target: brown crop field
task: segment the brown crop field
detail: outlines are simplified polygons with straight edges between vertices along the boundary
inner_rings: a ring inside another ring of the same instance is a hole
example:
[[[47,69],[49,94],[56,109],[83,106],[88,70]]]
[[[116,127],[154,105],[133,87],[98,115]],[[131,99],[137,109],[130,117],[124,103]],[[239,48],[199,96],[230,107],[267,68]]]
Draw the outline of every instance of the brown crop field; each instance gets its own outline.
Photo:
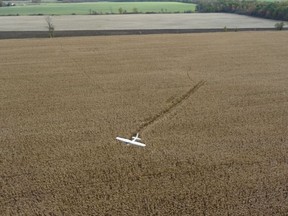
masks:
[[[0,215],[199,215],[287,215],[288,208],[288,32],[266,32],[243,32],[164,35],[153,35],[5,40],[0,40]],[[143,148],[123,145],[115,140],[116,136],[128,137],[139,129],[140,135],[147,147]]]

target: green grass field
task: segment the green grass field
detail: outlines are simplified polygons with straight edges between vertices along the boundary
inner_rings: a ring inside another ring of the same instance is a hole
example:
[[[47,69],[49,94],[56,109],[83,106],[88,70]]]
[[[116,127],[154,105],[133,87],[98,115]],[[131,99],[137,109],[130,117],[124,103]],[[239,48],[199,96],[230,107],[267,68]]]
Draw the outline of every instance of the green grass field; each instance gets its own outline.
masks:
[[[11,7],[4,7],[0,8],[0,16],[11,15],[36,15],[40,14],[47,15],[69,15],[73,14],[80,15],[85,15],[93,13],[104,14],[115,14],[119,13],[119,8],[122,8],[123,13],[125,11],[130,13],[136,10],[140,13],[147,13],[151,12],[158,13],[182,13],[186,11],[195,11],[195,4],[191,4],[174,2],[98,2],[94,3],[47,3],[36,5],[26,5]]]
[[[283,2],[288,0],[257,0],[260,2]]]

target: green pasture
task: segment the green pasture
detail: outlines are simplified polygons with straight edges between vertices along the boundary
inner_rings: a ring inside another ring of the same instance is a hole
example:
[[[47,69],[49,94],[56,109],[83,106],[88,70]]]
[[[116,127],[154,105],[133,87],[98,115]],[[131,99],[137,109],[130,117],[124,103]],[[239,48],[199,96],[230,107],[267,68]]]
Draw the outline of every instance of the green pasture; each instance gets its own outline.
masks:
[[[74,14],[79,15],[96,14],[116,14],[120,12],[125,13],[130,13],[134,12],[143,13],[183,13],[189,11],[194,12],[196,5],[194,4],[175,2],[97,2],[93,3],[45,3],[33,5],[23,5],[11,7],[0,7],[0,16],[15,15],[69,15]]]
[[[258,0],[256,1],[263,2],[283,2],[288,1],[288,0]]]

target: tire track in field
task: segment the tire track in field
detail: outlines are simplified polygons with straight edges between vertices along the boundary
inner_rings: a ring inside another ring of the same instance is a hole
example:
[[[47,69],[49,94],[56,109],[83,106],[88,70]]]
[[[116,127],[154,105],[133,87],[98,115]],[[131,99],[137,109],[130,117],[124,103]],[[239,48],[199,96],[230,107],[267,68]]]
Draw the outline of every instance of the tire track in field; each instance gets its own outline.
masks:
[[[193,94],[201,87],[207,82],[203,80],[202,80],[188,90],[187,92],[180,97],[173,103],[165,109],[151,118],[140,126],[137,131],[139,132],[139,133],[144,131],[146,129],[151,126],[158,121],[168,115],[178,106],[179,106]]]
[[[79,71],[80,72],[89,79],[89,82],[94,83],[92,84],[98,87],[98,89],[100,89],[103,93],[105,92],[103,88],[89,75],[85,69],[85,67],[81,67],[81,62],[76,60],[76,58],[72,57],[69,53],[69,52],[65,50],[61,42],[60,43],[61,49],[65,56],[68,58],[72,60],[75,66]]]

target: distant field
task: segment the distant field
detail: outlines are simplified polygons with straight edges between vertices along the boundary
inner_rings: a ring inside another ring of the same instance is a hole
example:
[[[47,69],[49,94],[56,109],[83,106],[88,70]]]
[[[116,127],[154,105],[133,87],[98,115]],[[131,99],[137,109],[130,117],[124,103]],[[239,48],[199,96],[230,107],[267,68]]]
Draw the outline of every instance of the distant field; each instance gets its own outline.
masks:
[[[116,14],[120,13],[119,8],[122,8],[122,13],[129,13],[134,12],[145,13],[149,12],[160,13],[173,13],[177,12],[182,13],[186,11],[195,11],[195,4],[191,4],[174,2],[98,2],[94,3],[45,3],[38,5],[27,5],[11,7],[4,7],[0,8],[0,16],[7,15],[33,15],[37,14],[48,15],[69,15],[74,14],[79,15],[96,14]]]
[[[288,209],[288,54],[288,41],[287,32],[224,32],[222,33],[169,35],[123,36],[13,40],[0,40],[0,211],[2,215],[129,215],[287,215]],[[123,145],[115,140],[116,136],[128,137],[141,128],[140,136],[147,147],[140,148]],[[204,86],[198,84],[206,80]]]
[[[283,2],[288,0],[258,0],[258,1],[262,2],[260,1],[266,2],[264,1],[269,2]]]
[[[274,28],[274,26],[277,21],[233,14],[223,13],[193,13],[191,14],[139,14],[107,15],[96,16],[84,15],[73,16],[71,15],[55,16],[51,17],[53,23],[55,27],[55,31],[68,30],[115,30],[132,29],[136,30],[147,29],[221,29],[223,30],[225,26],[229,29],[252,28]],[[1,31],[47,31],[47,24],[45,21],[46,16],[0,16],[0,27]]]

